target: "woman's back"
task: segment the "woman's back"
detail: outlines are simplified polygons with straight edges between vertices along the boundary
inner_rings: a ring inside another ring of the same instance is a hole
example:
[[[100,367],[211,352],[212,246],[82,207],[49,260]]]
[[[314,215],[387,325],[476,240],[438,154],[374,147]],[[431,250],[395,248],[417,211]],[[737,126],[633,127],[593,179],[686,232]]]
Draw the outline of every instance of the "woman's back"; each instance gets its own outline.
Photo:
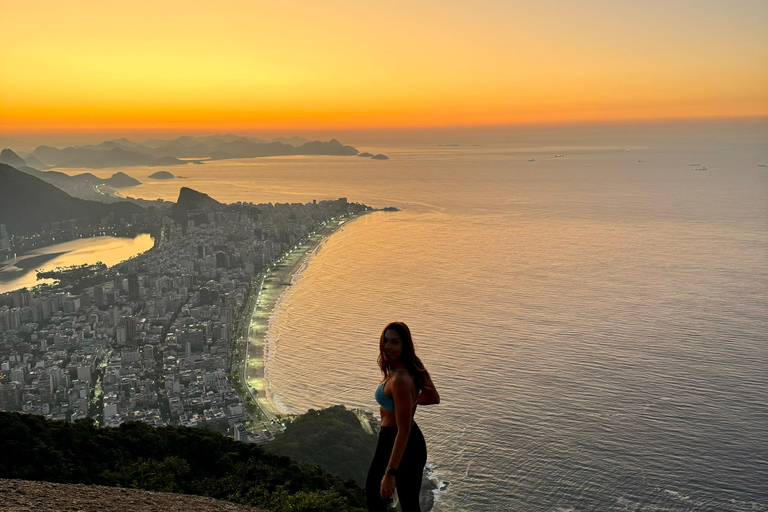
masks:
[[[405,373],[398,384],[407,386],[410,390],[412,408],[411,413],[411,420],[415,417],[419,393],[414,382],[407,369],[397,369],[378,385],[375,393],[375,397],[380,406],[381,426],[395,426],[396,422],[395,405],[393,395],[393,389],[394,383],[391,382],[396,373]]]

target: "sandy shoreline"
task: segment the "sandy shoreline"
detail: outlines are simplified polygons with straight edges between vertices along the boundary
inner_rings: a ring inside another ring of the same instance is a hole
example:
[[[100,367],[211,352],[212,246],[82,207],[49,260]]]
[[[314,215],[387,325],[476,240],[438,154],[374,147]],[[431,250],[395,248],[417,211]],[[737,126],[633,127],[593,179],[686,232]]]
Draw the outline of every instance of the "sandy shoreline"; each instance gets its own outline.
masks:
[[[299,246],[278,263],[273,265],[253,292],[259,295],[252,313],[246,348],[246,363],[244,367],[244,380],[247,389],[251,394],[268,423],[283,414],[274,403],[269,387],[268,370],[265,366],[265,359],[274,347],[270,347],[268,337],[270,319],[283,294],[292,283],[293,276],[303,270],[307,259],[311,257],[325,239],[346,224],[370,212],[358,214],[329,222],[316,231],[305,243]]]
[[[286,413],[279,410],[274,401],[269,387],[268,370],[265,366],[265,359],[275,347],[271,347],[268,337],[269,328],[275,309],[282,299],[285,292],[292,283],[293,276],[303,271],[308,261],[314,254],[323,241],[346,224],[370,212],[363,213],[332,222],[320,229],[304,244],[295,249],[279,263],[273,266],[255,291],[259,296],[251,318],[251,325],[249,329],[247,348],[247,363],[244,369],[246,386],[266,419],[264,427],[271,430],[269,422]],[[438,484],[426,473],[423,479],[420,500],[422,509],[428,511],[432,509]]]

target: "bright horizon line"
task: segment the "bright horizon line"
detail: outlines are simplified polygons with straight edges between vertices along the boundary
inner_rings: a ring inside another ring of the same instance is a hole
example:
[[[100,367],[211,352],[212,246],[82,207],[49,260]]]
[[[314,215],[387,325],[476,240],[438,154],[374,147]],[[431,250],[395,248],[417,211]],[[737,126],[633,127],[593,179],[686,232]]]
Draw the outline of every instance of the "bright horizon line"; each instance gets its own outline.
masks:
[[[484,123],[438,124],[346,125],[342,124],[269,126],[261,127],[243,123],[239,124],[226,123],[203,126],[180,123],[151,123],[155,126],[162,124],[159,128],[140,128],[129,126],[80,126],[67,129],[41,129],[11,130],[0,127],[0,137],[9,139],[48,136],[78,136],[103,134],[108,137],[124,137],[146,135],[164,135],[172,136],[176,134],[202,136],[245,133],[251,135],[269,133],[279,138],[287,135],[300,136],[300,132],[308,133],[327,132],[355,132],[372,133],[381,132],[390,133],[421,131],[445,132],[468,130],[502,130],[506,129],[587,126],[615,126],[667,124],[682,124],[732,122],[751,122],[768,121],[768,115],[744,115],[665,117],[604,118],[599,119],[589,118],[557,120]]]

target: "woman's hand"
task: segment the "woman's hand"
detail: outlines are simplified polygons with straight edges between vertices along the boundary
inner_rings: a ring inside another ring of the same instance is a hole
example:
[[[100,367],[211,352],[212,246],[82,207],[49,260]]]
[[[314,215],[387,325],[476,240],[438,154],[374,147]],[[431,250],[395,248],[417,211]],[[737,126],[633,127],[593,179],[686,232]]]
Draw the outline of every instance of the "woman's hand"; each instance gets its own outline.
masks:
[[[393,495],[395,491],[395,479],[393,475],[385,474],[381,482],[380,490],[380,494],[383,499],[387,499]]]

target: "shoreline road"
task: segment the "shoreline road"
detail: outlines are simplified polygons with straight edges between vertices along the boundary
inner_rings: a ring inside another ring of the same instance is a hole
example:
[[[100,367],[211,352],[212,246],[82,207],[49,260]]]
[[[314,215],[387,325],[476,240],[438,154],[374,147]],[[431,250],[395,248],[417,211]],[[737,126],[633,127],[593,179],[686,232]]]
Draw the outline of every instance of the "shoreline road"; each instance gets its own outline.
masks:
[[[291,285],[293,275],[301,270],[306,260],[326,238],[335,232],[343,225],[368,212],[332,220],[321,226],[306,238],[301,240],[286,254],[280,259],[275,261],[254,287],[252,292],[255,296],[255,306],[250,315],[250,321],[247,331],[247,338],[243,348],[243,361],[241,379],[252,400],[261,411],[262,419],[252,418],[255,423],[262,423],[264,429],[273,432],[283,430],[276,418],[283,416],[272,399],[265,374],[265,358],[267,347],[267,335],[270,317],[285,290]]]

